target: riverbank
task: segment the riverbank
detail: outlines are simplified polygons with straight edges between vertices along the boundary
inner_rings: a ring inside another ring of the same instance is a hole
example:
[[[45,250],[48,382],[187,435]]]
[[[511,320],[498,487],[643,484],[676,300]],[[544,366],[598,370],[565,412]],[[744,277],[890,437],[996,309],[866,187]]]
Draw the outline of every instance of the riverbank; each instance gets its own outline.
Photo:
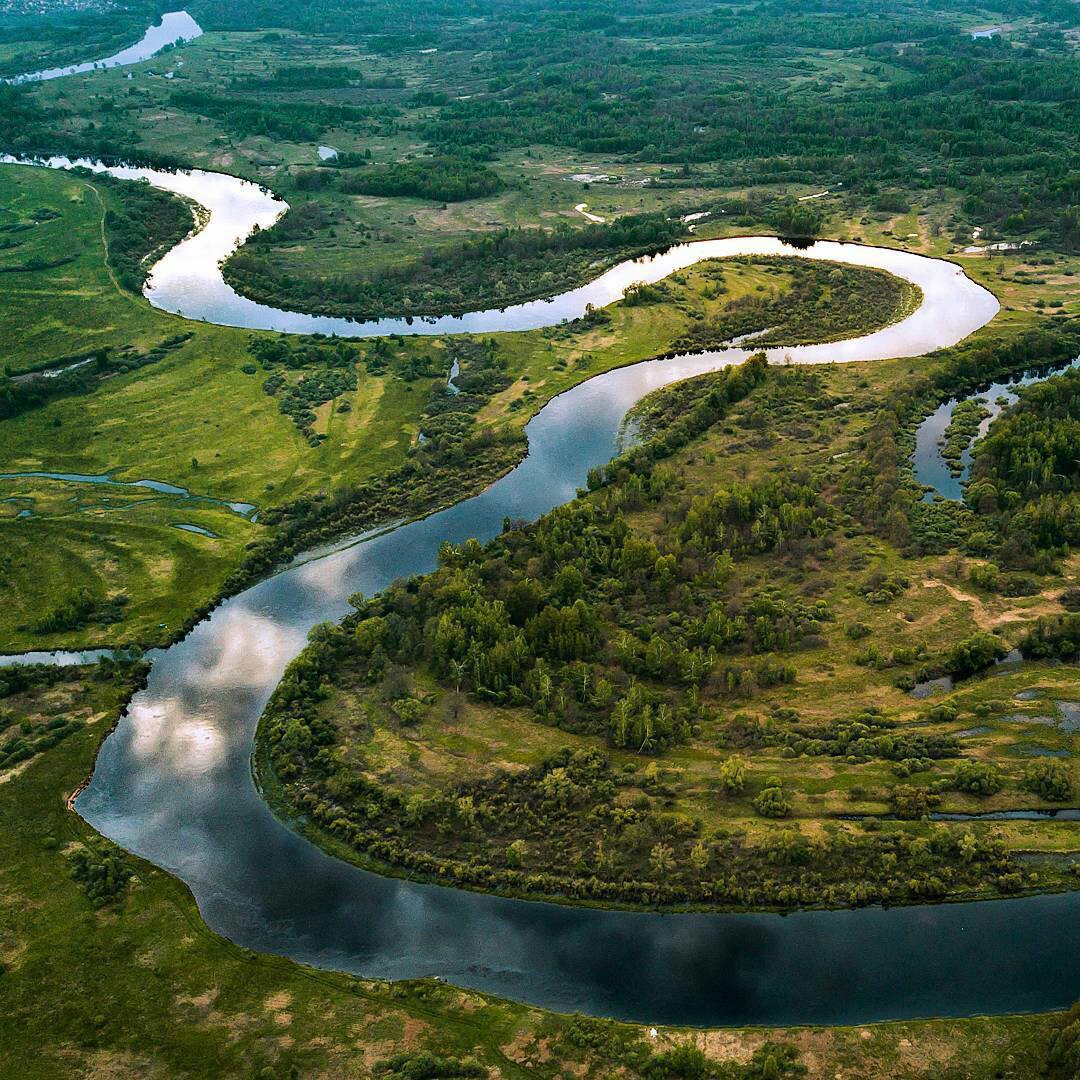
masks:
[[[83,707],[106,716],[51,749],[0,786],[0,845],[10,902],[0,923],[0,1004],[9,1020],[0,1034],[0,1055],[22,1062],[22,1076],[46,1078],[76,1070],[152,1070],[172,1075],[257,1073],[261,1068],[327,1078],[346,1070],[368,1076],[374,1065],[397,1054],[429,1052],[458,1060],[471,1056],[507,1077],[555,1077],[568,1067],[596,1076],[619,1065],[636,1070],[647,1057],[689,1043],[715,1060],[746,1063],[766,1042],[791,1048],[812,1080],[824,1080],[843,1067],[854,1080],[915,1077],[908,1047],[917,1044],[928,1057],[930,1073],[962,1063],[967,1080],[1031,1076],[1041,1065],[1049,1033],[1059,1022],[1057,1015],[908,1022],[829,1029],[818,1028],[690,1030],[603,1022],[536,1010],[430,980],[388,983],[334,974],[238,948],[206,928],[189,892],[178,880],[138,859],[124,856],[136,876],[122,897],[96,910],[69,871],[70,853],[84,847],[103,856],[113,849],[65,809],[61,796],[74,788],[86,771],[116,705],[96,698]],[[22,705],[30,713],[47,703],[24,698]]]
[[[807,577],[786,564],[804,549],[793,534],[788,560],[770,551],[727,573],[721,587],[733,637],[722,658],[702,659],[685,751],[669,742],[649,756],[627,753],[590,722],[588,698],[567,696],[572,725],[525,705],[528,688],[511,697],[482,687],[465,699],[438,669],[437,649],[422,628],[452,616],[423,606],[455,578],[451,559],[440,576],[412,585],[406,605],[398,589],[349,618],[339,639],[323,633],[262,719],[256,736],[258,779],[275,809],[325,849],[370,869],[509,895],[591,906],[723,910],[816,908],[968,899],[1072,888],[1076,878],[1067,852],[1077,844],[1076,828],[972,834],[963,861],[952,848],[964,835],[920,822],[924,812],[905,813],[882,830],[880,818],[908,784],[938,786],[935,805],[961,812],[1026,806],[1022,764],[1031,729],[1020,715],[994,726],[997,715],[1017,711],[1008,696],[1055,675],[1055,695],[1069,700],[1080,693],[1073,674],[1028,666],[1005,677],[959,685],[946,702],[923,705],[906,696],[902,680],[978,629],[961,597],[911,593],[911,583],[941,570],[934,561],[880,556],[870,578],[898,581],[896,604],[852,596],[832,578],[822,578],[815,607],[777,592],[789,576],[809,590]],[[721,461],[738,476],[761,478],[779,456],[795,473],[840,460],[862,429],[818,427],[842,400],[847,415],[860,416],[882,390],[856,386],[856,374],[839,370],[813,376],[772,371],[766,385],[684,450],[671,431],[702,399],[687,382],[665,393],[674,404],[651,429],[666,443],[664,499],[684,506],[708,481],[704,461]],[[604,499],[634,506],[618,483],[577,504],[585,525],[559,526],[562,511],[476,555],[484,581],[498,580],[496,566],[540,566],[545,552],[533,538],[568,527],[597,538],[605,534]],[[980,723],[977,759],[1017,785],[993,799],[974,799],[949,783],[950,768],[963,766],[969,727]],[[369,671],[360,631],[388,620],[420,620],[405,639],[424,643],[405,653],[386,648],[385,667]],[[843,582],[866,575],[865,537],[844,543],[824,525],[817,541]],[[601,646],[574,669],[589,686],[626,686],[614,657]],[[734,693],[714,671],[736,675],[769,661],[790,666],[792,676]],[[303,756],[279,752],[284,723],[318,732],[319,768],[310,770]],[[788,805],[780,824],[755,817],[756,796],[770,784],[783,789]],[[746,648],[745,610],[752,605],[777,657]],[[540,795],[550,776],[570,772],[572,796],[558,811]],[[748,776],[727,796],[715,789],[730,757],[742,758]],[[645,635],[630,671],[658,684],[671,683],[666,670],[648,667]],[[658,545],[648,496],[625,519]],[[575,759],[589,753],[607,761],[593,776],[577,776]],[[1072,735],[1044,730],[1038,741],[1069,753]],[[1024,859],[1032,849],[1053,852],[1033,880]],[[695,601],[681,601],[682,618],[693,620],[707,583],[698,580]],[[270,750],[290,771],[287,790],[274,782]],[[651,844],[669,860],[661,884],[648,856]],[[635,854],[621,850],[620,834],[638,821]],[[929,841],[939,854],[908,866],[904,860]],[[687,542],[677,513],[668,510],[664,528]],[[840,464],[817,479],[827,489],[840,486]],[[881,876],[875,866],[878,846],[897,871]],[[769,431],[752,446],[734,434],[741,429]],[[1025,602],[1014,601],[1005,621],[1025,619]],[[653,700],[652,709],[681,709],[677,697]],[[686,652],[686,645],[664,635],[664,653]],[[766,574],[775,582],[767,595],[751,587]],[[472,819],[454,815],[462,799],[476,810]],[[592,792],[605,785],[618,793],[611,803]],[[842,839],[844,873],[831,866]],[[810,546],[801,557],[817,562],[822,554]],[[633,483],[651,489],[649,469]],[[494,593],[508,607],[516,593]],[[896,620],[919,630],[904,635]],[[723,377],[705,376],[714,391]]]

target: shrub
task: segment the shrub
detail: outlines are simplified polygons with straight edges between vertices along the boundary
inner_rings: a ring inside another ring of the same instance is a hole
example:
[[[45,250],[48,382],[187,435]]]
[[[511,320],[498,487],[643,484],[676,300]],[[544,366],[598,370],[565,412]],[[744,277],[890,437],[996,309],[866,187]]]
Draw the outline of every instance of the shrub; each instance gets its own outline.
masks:
[[[1030,763],[1025,771],[1023,785],[1031,792],[1049,801],[1064,801],[1070,797],[1072,790],[1072,781],[1068,765],[1059,759],[1044,758]]]
[[[792,809],[792,801],[783,789],[781,780],[777,777],[770,777],[766,782],[765,786],[754,799],[753,804],[757,813],[766,818],[778,819],[790,816]]]
[[[974,761],[963,761],[958,764],[953,776],[953,783],[956,789],[972,795],[985,796],[994,794],[1002,789],[1004,782],[998,769],[992,764]]]

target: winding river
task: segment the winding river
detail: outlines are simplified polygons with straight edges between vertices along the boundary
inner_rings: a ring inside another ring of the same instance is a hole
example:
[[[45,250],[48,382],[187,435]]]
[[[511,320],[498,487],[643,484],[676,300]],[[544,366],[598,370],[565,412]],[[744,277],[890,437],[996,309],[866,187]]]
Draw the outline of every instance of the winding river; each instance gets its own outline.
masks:
[[[18,84],[44,81],[116,67],[136,64],[151,58],[169,46],[194,39],[202,35],[203,31],[196,21],[185,11],[164,13],[159,23],[147,29],[142,39],[133,45],[103,59],[28,73],[3,81]]]
[[[385,878],[328,857],[273,817],[251,780],[250,756],[256,721],[288,662],[302,649],[311,626],[347,613],[350,593],[374,593],[399,577],[432,570],[441,541],[495,537],[505,516],[532,519],[574,496],[590,468],[612,457],[622,417],[644,394],[674,381],[744,360],[750,350],[732,350],[646,362],[594,377],[549,402],[528,424],[529,457],[484,492],[430,517],[315,552],[221,605],[179,644],[155,654],[149,682],[104,744],[92,780],[76,802],[79,813],[106,836],[185,880],[209,926],[244,946],[327,967],[388,979],[427,975],[556,1009],[659,1022],[706,1024],[854,1023],[885,1018],[1035,1010],[1064,1005],[1080,994],[1080,892],[980,903],[793,914],[658,914],[595,910],[513,900]],[[954,343],[992,319],[998,302],[951,264],[897,251],[823,242],[795,253],[773,238],[737,238],[680,245],[663,255],[618,266],[587,285],[546,302],[423,322],[394,319],[361,323],[276,311],[238,296],[222,281],[218,263],[257,225],[272,222],[284,206],[258,186],[219,174],[109,170],[188,195],[211,209],[207,227],[169,252],[155,268],[146,295],[156,307],[230,325],[357,336],[391,332],[498,331],[551,324],[617,298],[629,282],[658,279],[701,258],[741,254],[796,254],[883,268],[919,284],[925,301],[910,318],[865,337],[830,345],[771,350],[773,362],[813,363],[913,356]]]

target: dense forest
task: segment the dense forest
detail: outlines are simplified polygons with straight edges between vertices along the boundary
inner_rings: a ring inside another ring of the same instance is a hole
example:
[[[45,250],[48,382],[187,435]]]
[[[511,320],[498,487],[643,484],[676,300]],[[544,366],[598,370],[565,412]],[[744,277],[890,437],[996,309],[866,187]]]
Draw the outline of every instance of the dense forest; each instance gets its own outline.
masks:
[[[1080,544],[1080,470],[1077,453],[1080,446],[1080,372],[1072,371],[1023,390],[1021,401],[993,425],[986,439],[976,447],[972,477],[966,489],[966,500],[977,514],[995,519],[1001,535],[1009,539],[1006,551],[1013,561],[1038,550],[1067,550]]]
[[[780,830],[763,849],[730,830],[707,831],[676,809],[663,760],[679,747],[713,739],[729,752],[710,786],[718,800],[746,798],[761,819],[791,818],[794,800],[783,778],[756,773],[745,753],[771,748],[783,757],[883,763],[898,780],[888,796],[894,817],[914,820],[930,814],[948,791],[992,796],[1008,782],[998,766],[965,759],[958,737],[931,727],[957,718],[953,706],[932,706],[914,729],[873,708],[826,723],[805,721],[795,709],[775,709],[766,721],[730,710],[798,679],[801,654],[823,649],[838,631],[855,641],[869,630],[857,622],[840,627],[832,603],[810,591],[794,595],[742,570],[759,558],[775,569],[837,559],[843,514],[815,477],[780,468],[759,481],[723,481],[691,497],[680,495],[677,472],[663,462],[719,423],[733,405],[765,392],[771,408],[805,413],[821,389],[812,371],[769,372],[760,355],[743,366],[677,386],[649,404],[646,431],[657,433],[588,478],[593,494],[553,511],[529,528],[508,527],[492,544],[444,545],[437,573],[400,584],[367,601],[341,627],[319,627],[276,691],[259,728],[261,777],[272,797],[363,857],[411,872],[509,892],[633,903],[791,906],[901,901],[977,891],[993,881],[1004,893],[1023,888],[1024,869],[996,840],[941,828],[919,839],[903,833],[836,834],[816,842],[798,830]],[[497,769],[434,791],[391,783],[355,765],[356,747],[380,744],[381,732],[436,731],[467,713],[472,722],[494,707],[581,740],[525,770]],[[996,634],[976,633],[940,652],[895,649],[887,666],[907,666],[898,686],[944,674],[965,678],[1000,661],[1009,648]],[[1017,790],[1060,802],[1073,792],[1069,770],[1058,760],[1038,760],[1012,781]],[[876,570],[855,585],[867,605],[890,605],[911,583]],[[1080,644],[1080,625],[1075,619],[1040,629],[1041,656]],[[643,535],[629,523],[658,516],[664,526]],[[855,662],[874,668],[885,658],[873,647]]]

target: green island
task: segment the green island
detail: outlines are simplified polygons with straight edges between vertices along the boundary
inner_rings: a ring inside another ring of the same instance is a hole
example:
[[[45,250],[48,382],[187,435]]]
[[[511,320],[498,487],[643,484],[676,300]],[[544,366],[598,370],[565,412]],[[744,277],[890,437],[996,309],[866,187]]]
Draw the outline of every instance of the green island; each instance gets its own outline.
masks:
[[[597,376],[659,357],[715,351],[724,367],[648,393],[625,417],[616,458],[592,469],[576,497],[532,522],[508,517],[495,540],[444,543],[437,560],[317,626],[267,694],[249,754],[257,791],[280,821],[337,860],[400,881],[581,908],[680,913],[796,913],[976,901],[985,906],[1080,889],[1080,462],[1080,207],[1077,15],[1065,0],[763,2],[479,0],[475,3],[191,0],[203,36],[123,66],[21,84],[19,74],[110,56],[132,45],[162,14],[146,1],[12,2],[0,14],[0,152],[220,172],[265,185],[290,208],[238,246],[221,271],[239,297],[291,311],[362,319],[458,315],[560,296],[624,262],[698,240],[757,235],[790,240],[784,254],[708,259],[541,329],[354,337],[277,332],[164,312],[142,294],[159,258],[210,223],[198,202],[100,172],[0,163],[0,654],[103,648],[100,662],[0,665],[0,1076],[502,1078],[1069,1080],[1080,1075],[1080,1008],[864,1023],[703,1026],[621,1021],[522,1004],[435,978],[368,979],[245,948],[205,924],[200,890],[106,838],[75,807],[109,736],[149,722],[129,704],[152,684],[155,664],[225,600],[351,538],[440,511],[483,491],[527,457],[526,425],[552,400]],[[798,365],[782,352],[894,329],[934,297],[887,271],[799,255],[815,239],[847,241],[948,260],[1001,304],[992,320],[955,344],[908,358]],[[937,407],[958,400],[936,453],[964,490],[952,500],[920,484],[916,432]],[[987,384],[1033,376],[981,436]],[[225,730],[206,706],[203,727],[178,727],[172,752],[198,762],[197,739]],[[279,647],[270,633],[236,647],[250,662]],[[731,343],[764,352],[728,365]]]

